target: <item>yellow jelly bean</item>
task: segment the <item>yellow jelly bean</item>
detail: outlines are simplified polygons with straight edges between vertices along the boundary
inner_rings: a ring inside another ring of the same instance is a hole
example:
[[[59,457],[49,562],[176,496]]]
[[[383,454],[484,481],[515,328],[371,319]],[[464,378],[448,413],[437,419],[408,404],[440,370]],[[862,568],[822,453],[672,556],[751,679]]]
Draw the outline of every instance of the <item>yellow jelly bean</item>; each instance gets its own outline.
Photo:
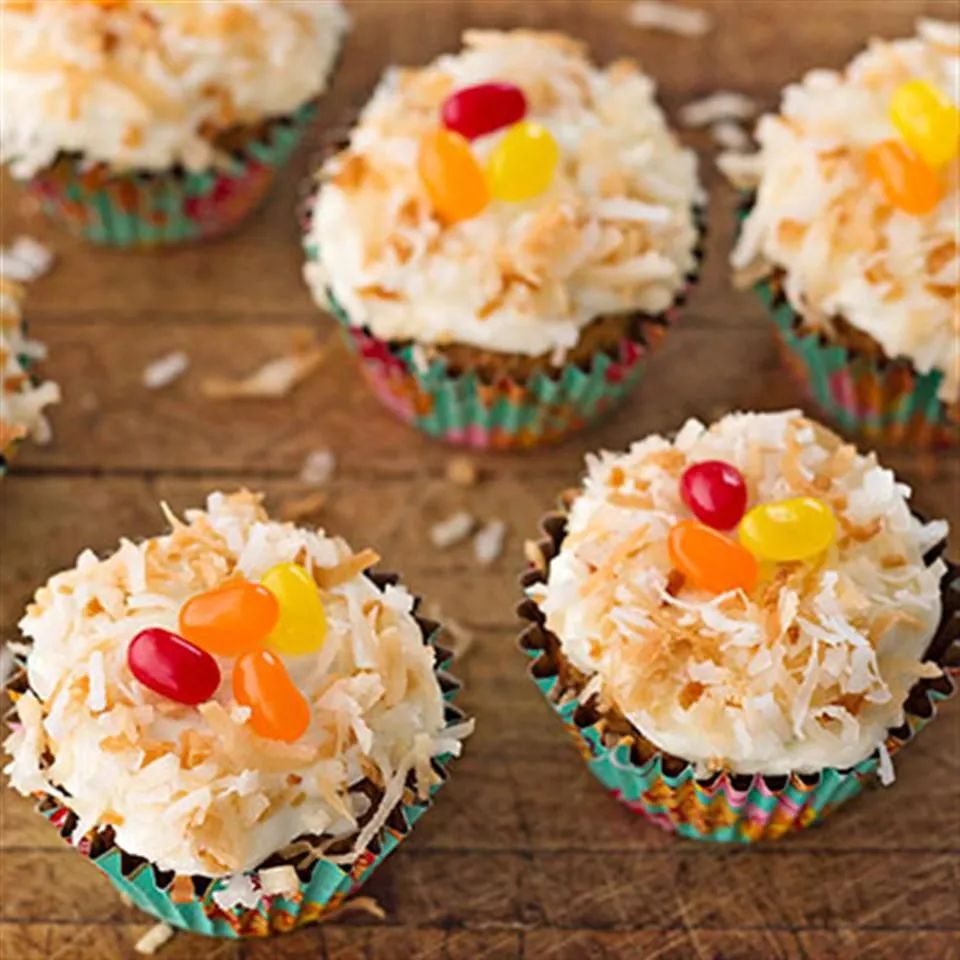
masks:
[[[934,168],[942,167],[955,157],[960,149],[960,110],[937,89],[925,81],[915,79],[902,84],[893,94],[889,109],[891,121],[903,140],[925,163]]]
[[[489,158],[487,166],[487,177],[491,193],[496,199],[515,202],[527,200],[543,192],[551,183],[559,158],[559,148],[551,133],[539,123],[523,121],[513,125],[503,137]]]
[[[830,507],[818,498],[799,497],[757,506],[748,512],[741,522],[739,528],[739,541],[758,558],[779,562],[800,561],[819,554],[832,544],[836,535],[836,520]]]
[[[298,655],[314,652],[323,645],[327,630],[327,622],[317,585],[310,573],[301,565],[294,563],[281,563],[268,570],[261,579],[261,584],[275,596],[279,605],[279,616],[276,625],[265,639],[267,645],[285,654]]]

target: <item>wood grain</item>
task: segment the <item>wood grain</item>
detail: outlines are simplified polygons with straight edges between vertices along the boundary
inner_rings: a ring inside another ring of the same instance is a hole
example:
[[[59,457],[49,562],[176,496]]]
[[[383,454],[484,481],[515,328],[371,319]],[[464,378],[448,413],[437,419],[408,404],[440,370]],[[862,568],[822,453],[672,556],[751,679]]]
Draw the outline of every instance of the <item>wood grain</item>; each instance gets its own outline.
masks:
[[[2,182],[3,242],[22,232],[47,239],[59,253],[58,267],[31,290],[28,319],[52,352],[44,372],[61,382],[66,400],[53,414],[55,443],[26,447],[0,490],[0,631],[9,638],[32,590],[86,547],[108,550],[121,535],[147,535],[160,530],[159,499],[181,511],[213,489],[244,485],[264,491],[272,508],[306,491],[297,476],[305,455],[321,446],[333,449],[339,464],[322,521],[357,544],[373,544],[411,586],[475,633],[473,647],[457,671],[465,681],[463,703],[480,724],[437,807],[368,885],[388,919],[345,918],[275,941],[241,944],[177,935],[162,957],[243,960],[312,956],[325,960],[603,958],[763,960],[960,959],[960,706],[956,703],[897,760],[897,783],[872,790],[824,825],[774,845],[729,849],[672,840],[607,799],[524,674],[513,613],[522,543],[559,490],[577,481],[584,453],[735,408],[775,409],[805,403],[783,372],[757,302],[730,289],[725,264],[733,229],[734,194],[718,179],[705,135],[683,134],[702,154],[704,179],[711,191],[709,239],[702,281],[635,396],[608,421],[584,437],[533,455],[478,455],[483,481],[471,490],[452,489],[443,476],[452,452],[396,424],[367,393],[344,351],[334,346],[320,372],[284,400],[218,403],[204,398],[199,383],[210,373],[242,374],[285,351],[302,331],[331,335],[301,282],[295,209],[309,165],[357,110],[387,62],[420,63],[455,45],[463,28],[519,25],[563,29],[585,39],[599,61],[632,54],[655,75],[667,109],[719,88],[740,89],[773,106],[782,85],[809,67],[840,65],[872,34],[906,34],[918,13],[955,15],[955,4],[904,0],[706,2],[717,26],[706,38],[686,40],[629,29],[620,0],[547,0],[525,4],[486,0],[351,3],[355,26],[333,92],[323,103],[319,128],[267,204],[240,233],[219,243],[141,257],[87,248],[50,229],[22,204],[10,182]],[[21,797],[0,791],[0,958],[111,960],[127,956],[153,921],[119,901],[106,880],[64,845]],[[881,455],[915,491],[918,508],[960,527],[960,457],[884,450]],[[510,525],[506,553],[482,571],[466,545],[438,553],[425,537],[429,524],[462,507],[481,520],[499,516]],[[172,349],[185,349],[192,363],[186,377],[164,390],[150,393],[140,385],[144,365]]]

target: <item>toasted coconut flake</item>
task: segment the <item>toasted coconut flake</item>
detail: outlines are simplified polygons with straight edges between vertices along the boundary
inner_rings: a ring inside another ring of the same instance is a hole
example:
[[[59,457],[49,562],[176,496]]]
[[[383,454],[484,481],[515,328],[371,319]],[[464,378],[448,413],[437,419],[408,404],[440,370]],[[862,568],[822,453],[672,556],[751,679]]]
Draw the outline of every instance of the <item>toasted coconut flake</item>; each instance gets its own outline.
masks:
[[[27,236],[18,236],[10,248],[0,248],[0,273],[14,281],[31,282],[46,274],[52,267],[54,260],[53,252],[38,240]]]
[[[299,478],[301,482],[315,486],[324,486],[332,479],[336,466],[336,457],[331,449],[323,447],[313,450],[307,455],[301,467]]]
[[[711,31],[713,24],[712,17],[704,10],[689,6],[684,6],[664,0],[632,0],[626,11],[627,22],[633,26],[646,29],[657,30],[689,38],[702,36]]]
[[[134,948],[138,954],[152,956],[166,944],[175,934],[174,928],[166,923],[160,922],[153,926],[136,941]]]
[[[745,152],[751,148],[752,142],[748,133],[741,125],[733,121],[726,120],[711,124],[710,131],[714,142],[720,147],[726,150]]]
[[[718,91],[707,96],[685,104],[681,109],[679,114],[681,122],[687,127],[701,127],[710,126],[720,121],[747,120],[756,114],[757,106],[754,100],[743,93],[732,91]]]
[[[293,866],[287,864],[273,867],[258,872],[258,877],[263,894],[269,896],[279,895],[288,897],[298,892],[300,888],[299,878]]]
[[[457,456],[449,460],[446,467],[446,476],[449,482],[460,487],[470,487],[475,486],[479,478],[478,468],[473,460],[465,456]]]
[[[327,356],[328,348],[322,345],[298,350],[291,354],[268,361],[251,375],[237,379],[232,379],[221,376],[211,376],[204,379],[200,388],[203,395],[212,399],[230,399],[256,397],[271,398],[284,397],[318,368]]]
[[[171,384],[185,373],[189,366],[189,358],[185,351],[177,350],[166,354],[149,363],[143,370],[142,379],[143,385],[149,390],[158,390]]]
[[[280,506],[280,513],[282,520],[296,522],[315,518],[322,512],[328,501],[330,495],[325,491],[321,490],[299,497],[285,499]]]
[[[462,510],[454,513],[448,517],[432,526],[429,531],[430,540],[437,549],[447,549],[465,540],[474,528],[475,521],[472,515]]]
[[[501,555],[507,530],[506,522],[496,518],[489,521],[475,534],[473,543],[475,558],[481,566],[489,566]]]

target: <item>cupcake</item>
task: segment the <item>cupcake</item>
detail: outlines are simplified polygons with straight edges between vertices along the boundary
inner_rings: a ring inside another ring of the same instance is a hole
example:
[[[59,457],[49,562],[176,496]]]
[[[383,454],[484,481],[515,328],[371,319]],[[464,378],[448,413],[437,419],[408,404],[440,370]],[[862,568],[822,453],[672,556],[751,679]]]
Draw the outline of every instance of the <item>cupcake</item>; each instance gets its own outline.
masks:
[[[763,116],[755,130],[760,150],[751,156],[725,155],[720,165],[745,193],[741,230],[731,260],[741,283],[755,285],[773,318],[788,363],[825,413],[845,429],[890,442],[943,445],[960,442],[960,250],[957,231],[960,214],[960,113],[956,107],[960,25],[921,19],[915,38],[874,42],[841,72],[814,70],[784,92],[779,113]]]
[[[582,45],[562,35],[523,31],[467,31],[464,50],[417,69],[389,69],[360,117],[344,149],[324,163],[305,215],[306,279],[317,302],[337,319],[376,394],[399,416],[433,436],[476,447],[517,448],[558,440],[600,416],[637,383],[643,359],[670,324],[699,264],[698,206],[702,201],[694,153],[679,146],[654,99],[654,83],[631,61],[619,61],[603,69],[592,66]]]
[[[449,655],[436,645],[438,626],[415,616],[416,601],[394,577],[369,572],[378,557],[370,549],[354,553],[342,539],[268,519],[256,495],[210,495],[206,510],[189,510],[183,523],[167,511],[172,532],[136,543],[126,540],[104,561],[85,550],[73,569],[55,575],[38,591],[20,624],[22,667],[10,684],[14,700],[6,772],[14,789],[37,799],[39,811],[134,904],[173,926],[220,937],[262,936],[310,923],[333,909],[360,886],[425,811],[471,726],[447,700],[458,686],[443,670]]]
[[[173,3],[156,0],[4,0],[0,90],[2,105],[0,158],[52,216],[92,242],[124,247],[153,247],[212,237],[232,229],[263,199],[278,169],[285,163],[313,118],[315,101],[326,87],[346,24],[346,16],[337,0],[300,3],[289,0],[220,0],[216,2]]]
[[[710,427],[690,419],[673,439],[655,435],[632,445],[626,453],[589,456],[586,480],[543,525],[545,539],[532,545],[521,614],[529,624],[522,637],[535,681],[579,744],[593,773],[617,799],[669,831],[699,839],[746,842],[772,838],[813,824],[877,776],[886,784],[894,778],[892,757],[934,714],[936,703],[953,692],[957,675],[943,664],[960,626],[960,582],[956,568],[939,558],[948,528],[943,521],[925,522],[909,509],[909,490],[877,462],[794,410],[782,413],[729,415]]]
[[[4,473],[15,448],[24,437],[31,437],[41,443],[50,438],[50,429],[43,408],[60,400],[59,387],[52,381],[38,382],[31,377],[30,368],[32,362],[47,355],[44,346],[38,342],[27,338],[22,312],[24,287],[0,274],[0,476]]]

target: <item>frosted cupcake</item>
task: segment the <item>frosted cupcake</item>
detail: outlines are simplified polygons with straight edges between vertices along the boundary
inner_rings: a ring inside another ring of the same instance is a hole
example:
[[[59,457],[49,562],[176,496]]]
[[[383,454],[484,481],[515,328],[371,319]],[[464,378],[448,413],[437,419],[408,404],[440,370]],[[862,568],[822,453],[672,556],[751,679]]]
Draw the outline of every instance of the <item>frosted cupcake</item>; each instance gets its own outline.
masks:
[[[31,377],[30,367],[33,362],[44,357],[47,352],[42,344],[27,337],[22,311],[24,292],[23,286],[0,275],[0,381],[0,476],[4,473],[16,447],[23,438],[30,437],[39,442],[46,442],[50,436],[50,428],[44,412],[46,407],[60,400],[59,386],[51,381],[38,382]]]
[[[960,438],[960,250],[958,246],[960,114],[956,107],[960,25],[921,20],[915,38],[874,42],[842,72],[815,70],[784,92],[779,113],[762,117],[756,131],[760,149],[755,155],[722,157],[721,166],[749,196],[732,262],[742,282],[755,284],[772,313],[789,363],[823,409],[843,427],[885,440],[929,444],[956,443]]]
[[[613,796],[666,829],[693,838],[747,842],[806,827],[855,794],[877,774],[885,784],[893,779],[892,757],[933,715],[936,702],[955,691],[944,660],[956,636],[960,589],[955,568],[939,558],[948,526],[920,520],[909,508],[909,489],[876,462],[797,412],[729,415],[709,428],[691,419],[672,440],[655,434],[622,453],[589,457],[586,481],[543,526],[547,538],[531,547],[522,616],[531,622],[522,638],[537,684],[577,739],[593,771]]]
[[[422,68],[388,70],[349,138],[349,145],[325,164],[307,218],[305,276],[318,303],[333,313],[360,358],[364,372],[377,394],[399,415],[434,436],[475,446],[520,447],[556,440],[594,419],[630,390],[639,377],[642,359],[668,326],[698,266],[697,206],[702,200],[693,153],[679,146],[654,98],[654,83],[629,60],[594,68],[580,44],[556,33],[467,31],[464,50]]]
[[[0,158],[49,213],[91,241],[125,247],[157,246],[216,236],[234,227],[262,200],[276,173],[296,147],[313,116],[315,101],[326,88],[347,20],[337,0],[300,3],[289,0],[225,0],[184,3],[142,0],[5,0],[0,75]]]
[[[6,771],[15,790],[38,798],[40,811],[137,906],[176,926],[219,937],[263,935],[304,925],[332,909],[357,888],[402,839],[429,804],[470,725],[445,701],[457,686],[441,669],[448,655],[435,646],[437,626],[415,617],[415,599],[393,578],[368,572],[378,558],[370,549],[355,553],[340,539],[268,519],[255,495],[211,495],[206,510],[187,511],[185,524],[167,512],[173,531],[136,544],[127,540],[104,561],[88,551],[39,590],[22,621],[24,669],[12,681],[15,703]]]

